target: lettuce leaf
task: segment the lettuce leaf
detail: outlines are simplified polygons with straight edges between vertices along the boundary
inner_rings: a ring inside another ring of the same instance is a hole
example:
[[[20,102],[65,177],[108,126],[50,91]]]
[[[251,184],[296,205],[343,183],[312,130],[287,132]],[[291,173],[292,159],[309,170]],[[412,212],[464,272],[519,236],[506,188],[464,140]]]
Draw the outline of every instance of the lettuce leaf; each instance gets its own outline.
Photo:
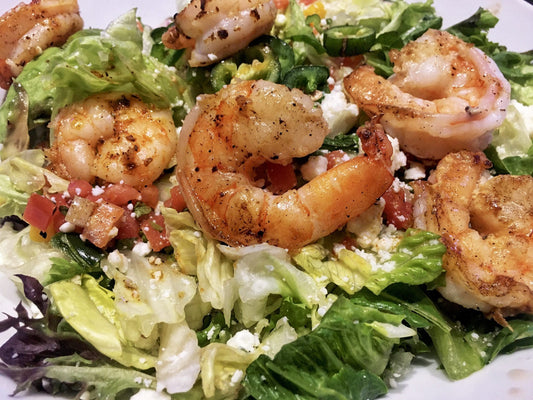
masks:
[[[225,255],[235,258],[235,274],[233,282],[238,294],[238,301],[236,305],[237,318],[246,326],[250,326],[272,312],[268,306],[270,295],[279,295],[284,298],[291,297],[310,309],[325,303],[325,296],[311,276],[295,267],[292,263],[286,250],[266,244],[250,246],[241,249],[224,248]]]
[[[187,87],[174,70],[147,54],[143,45],[143,36],[137,25],[136,13],[134,8],[110,24],[106,30],[83,30],[73,35],[62,48],[52,47],[44,51],[41,56],[28,63],[15,81],[27,92],[29,104],[28,115],[28,126],[30,130],[39,125],[45,124],[63,106],[83,99],[92,94],[110,91],[137,94],[145,101],[164,108],[173,108],[176,122],[180,122],[189,107],[195,102],[189,95]],[[8,91],[5,101],[0,108],[0,142],[5,142],[9,126],[18,122],[18,97],[14,85]]]
[[[0,229],[0,269],[8,275],[20,274],[29,275],[41,280],[48,274],[53,264],[51,259],[61,257],[61,252],[49,246],[48,243],[33,241],[30,237],[29,226],[17,232],[13,227],[11,223],[6,223]]]
[[[27,150],[6,159],[0,163],[0,217],[12,215],[22,216],[25,207],[28,199],[31,193],[40,191],[47,182],[50,185],[49,192],[52,193],[62,192],[66,190],[69,182],[61,178],[44,168],[45,160],[44,154],[42,150],[33,149],[35,150]]]
[[[227,324],[229,322],[236,297],[235,291],[232,285],[233,271],[233,264],[217,247],[218,242],[205,236],[197,225],[189,212],[179,212],[170,208],[161,208],[166,224],[170,232],[169,237],[180,270],[189,275],[193,275],[197,277],[200,296],[202,301],[209,304],[216,309],[223,310]]]
[[[533,175],[533,105],[526,106],[516,100],[512,99],[507,109],[507,114],[504,121],[494,134],[491,144],[484,152],[493,163],[496,170],[500,173],[507,173],[515,175]]]
[[[432,282],[442,274],[442,256],[445,251],[445,246],[438,240],[439,236],[429,232],[413,230],[408,230],[394,251],[374,262],[374,267],[367,259],[370,254],[358,253],[342,248],[334,258],[324,246],[317,243],[304,247],[293,257],[296,262],[318,282],[324,287],[331,282],[342,288],[347,294],[352,294],[365,287],[378,294],[389,285],[400,282],[414,285],[418,285]]]
[[[193,299],[197,291],[197,287],[195,279],[180,272],[171,262],[162,260],[156,264],[150,263],[148,258],[136,254],[132,251],[119,252],[115,249],[102,263],[102,268],[115,283],[113,289],[116,317],[124,331],[124,337],[130,342],[142,347],[153,347],[153,336],[157,336],[158,323],[177,324],[185,320],[185,308]]]
[[[195,332],[189,328],[185,320],[175,324],[164,324],[162,328],[158,360],[156,367],[157,387],[158,391],[165,389],[170,393],[182,393],[187,392],[192,388],[196,381],[200,372],[200,364],[201,350],[199,346]]]
[[[113,299],[113,293],[98,285],[95,279],[87,275],[83,275],[79,283],[65,280],[53,283],[47,288],[60,313],[69,325],[74,329],[86,340],[103,354],[125,366],[134,367],[142,370],[146,370],[155,366],[156,358],[148,353],[137,348],[125,338],[124,331],[120,325]]]
[[[340,297],[323,317],[319,326],[312,332],[281,348],[273,359],[263,354],[247,368],[243,385],[252,397],[266,399],[321,399],[328,398],[365,399],[374,399],[386,393],[387,389],[383,381],[377,376],[385,370],[394,345],[399,340],[385,337],[371,325],[376,322],[388,323],[398,326],[404,317],[383,312],[378,312],[374,309],[354,304],[344,297]]]

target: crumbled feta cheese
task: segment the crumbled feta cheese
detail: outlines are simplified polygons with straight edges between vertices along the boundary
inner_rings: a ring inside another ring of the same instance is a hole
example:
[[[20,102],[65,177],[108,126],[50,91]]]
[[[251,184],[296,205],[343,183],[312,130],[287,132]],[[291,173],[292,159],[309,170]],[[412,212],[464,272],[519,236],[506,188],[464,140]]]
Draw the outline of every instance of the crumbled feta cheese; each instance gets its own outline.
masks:
[[[170,400],[171,398],[169,395],[161,391],[157,391],[149,389],[141,389],[129,399],[134,400]],[[136,383],[140,383],[142,382],[138,382]]]
[[[137,242],[139,243],[136,243],[132,250],[133,252],[134,253],[140,256],[144,256],[148,255],[151,251],[151,247],[150,247],[149,243],[141,242]]]
[[[407,162],[407,158],[405,154],[400,149],[399,143],[398,139],[394,138],[395,137],[388,136],[388,137],[393,149],[392,161],[391,170],[396,171],[405,166],[406,166]]]
[[[74,231],[76,227],[75,225],[69,222],[64,222],[59,228],[59,230],[63,233],[65,233],[74,232]]]
[[[105,189],[99,186],[96,186],[92,188],[92,195],[94,196],[98,196],[103,194]]]
[[[410,180],[426,179],[426,171],[423,165],[419,163],[413,162],[410,163],[410,168],[406,169],[404,175],[405,179]]]
[[[323,115],[329,126],[329,135],[333,136],[346,133],[355,125],[359,112],[358,106],[348,101],[345,94],[341,83],[337,83],[331,91],[330,93],[326,93],[321,104]]]
[[[381,199],[357,217],[349,221],[346,226],[346,230],[356,235],[357,244],[363,248],[368,248],[372,246],[372,244],[377,238],[383,227],[381,215],[382,215],[385,204],[385,202]]]
[[[326,157],[322,156],[310,156],[308,160],[305,164],[301,166],[300,171],[304,180],[310,181],[316,177],[327,171],[328,161]]]
[[[231,383],[232,385],[236,385],[239,383],[240,383],[244,376],[244,372],[241,370],[236,370],[234,374],[232,375],[231,379]]]
[[[258,336],[245,329],[238,332],[231,338],[227,341],[227,345],[239,349],[249,352],[253,352],[260,344]]]

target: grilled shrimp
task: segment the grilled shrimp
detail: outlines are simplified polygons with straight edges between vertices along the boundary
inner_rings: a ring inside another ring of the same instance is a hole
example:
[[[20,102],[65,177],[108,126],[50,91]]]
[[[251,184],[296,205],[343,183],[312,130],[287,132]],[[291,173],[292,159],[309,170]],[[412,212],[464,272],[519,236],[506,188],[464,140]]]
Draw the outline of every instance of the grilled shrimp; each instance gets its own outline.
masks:
[[[381,115],[380,122],[388,134],[397,137],[403,150],[418,157],[428,159],[440,159],[450,152],[464,150],[477,151],[482,150],[490,143],[492,131],[503,122],[510,99],[510,86],[494,62],[479,49],[444,31],[428,30],[425,34],[400,50],[391,50],[390,57],[394,65],[394,73],[388,80],[376,75],[370,66],[362,66],[344,79],[345,88],[354,102],[370,115]]]
[[[342,163],[313,179],[302,187],[277,194],[270,193],[254,176],[254,170],[267,162],[289,165],[294,157],[303,157],[319,148],[329,131],[321,110],[311,99],[299,90],[265,81],[245,81],[226,86],[216,94],[201,96],[185,120],[180,135],[178,148],[177,177],[189,209],[203,230],[216,239],[234,246],[254,244],[264,242],[290,249],[298,248],[334,231],[372,205],[392,183],[393,179],[390,169],[392,149],[387,137],[378,126],[368,126],[360,130],[359,134],[366,154]]]
[[[447,249],[443,261],[446,272],[446,286],[440,290],[444,297],[467,308],[474,308],[494,317],[500,323],[505,324],[504,317],[524,312],[533,314],[533,204],[531,200],[533,193],[533,176],[523,176],[501,175],[487,180],[486,171],[491,165],[482,152],[463,151],[449,154],[441,160],[427,182],[415,182],[415,226],[441,234]]]
[[[54,135],[54,142],[47,152],[50,168],[59,175],[67,179],[82,179],[92,182],[97,178],[102,181],[112,183],[123,182],[132,186],[139,187],[153,183],[175,158],[177,135],[170,110],[160,110],[150,107],[134,96],[109,93],[94,96],[61,109],[50,125]]]
[[[61,45],[74,33],[83,28],[83,21],[79,14],[78,0],[32,0],[29,4],[21,3],[0,17],[0,87],[6,89],[10,86],[12,79],[20,74],[24,65],[40,54],[48,47]]]
[[[254,39],[269,32],[273,26],[277,10],[272,0],[237,0],[233,1],[215,0],[193,0],[188,6],[175,16],[175,25],[164,34],[162,40],[167,47],[175,49],[189,48],[193,50],[190,55],[189,64],[194,67],[209,65],[233,54],[245,47]]]

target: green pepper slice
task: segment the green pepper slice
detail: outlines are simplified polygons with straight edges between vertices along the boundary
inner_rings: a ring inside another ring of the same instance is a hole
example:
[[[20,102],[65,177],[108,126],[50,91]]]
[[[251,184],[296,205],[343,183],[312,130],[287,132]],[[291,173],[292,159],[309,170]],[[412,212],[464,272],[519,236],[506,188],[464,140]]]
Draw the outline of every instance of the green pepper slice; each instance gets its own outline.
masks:
[[[284,84],[290,88],[296,88],[301,89],[304,93],[309,94],[317,90],[327,90],[328,86],[327,81],[329,77],[329,69],[324,66],[308,65],[310,66],[298,66],[291,69],[286,75],[282,82]]]
[[[362,54],[368,51],[374,43],[376,38],[376,33],[372,28],[365,26],[342,25],[344,26],[335,26],[324,31],[323,38],[323,43],[328,55],[337,57],[342,56],[352,56]]]

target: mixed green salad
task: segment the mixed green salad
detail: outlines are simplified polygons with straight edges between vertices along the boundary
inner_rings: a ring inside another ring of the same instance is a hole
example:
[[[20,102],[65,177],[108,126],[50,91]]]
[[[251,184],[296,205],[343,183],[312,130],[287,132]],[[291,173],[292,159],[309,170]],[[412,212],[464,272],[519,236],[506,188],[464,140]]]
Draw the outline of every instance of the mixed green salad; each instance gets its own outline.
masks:
[[[160,40],[167,27],[153,29],[140,23],[135,10],[128,11],[105,29],[85,29],[73,35],[64,46],[48,48],[38,58],[27,64],[10,88],[0,109],[0,270],[16,282],[25,300],[0,322],[0,332],[12,329],[14,333],[0,348],[0,371],[16,382],[16,393],[31,389],[85,399],[121,399],[154,391],[163,399],[372,399],[382,397],[406,375],[414,358],[425,355],[434,358],[451,381],[462,379],[486,366],[500,354],[533,346],[533,319],[529,316],[509,317],[505,328],[474,310],[463,309],[442,299],[435,288],[443,284],[442,256],[446,249],[434,233],[396,226],[380,214],[352,224],[293,253],[267,244],[234,248],[209,238],[201,231],[189,212],[172,203],[172,189],[177,183],[170,169],[155,183],[160,197],[155,203],[138,201],[128,206],[138,219],[151,215],[163,216],[150,226],[166,237],[155,246],[149,235],[113,241],[103,249],[95,246],[75,232],[45,232],[27,224],[23,217],[29,203],[36,195],[68,193],[71,183],[47,170],[42,146],[49,138],[48,124],[61,107],[95,94],[110,91],[137,95],[146,102],[171,110],[178,128],[199,94],[213,93],[234,79],[264,79],[301,89],[323,104],[331,131],[317,156],[340,151],[350,155],[359,153],[356,129],[366,118],[344,99],[339,87],[343,72],[362,59],[384,77],[393,73],[388,51],[414,40],[430,28],[441,29],[442,21],[429,1],[418,3],[378,0],[318,0],[306,5],[293,0],[280,12],[270,35],[262,36],[231,57],[207,67],[188,67],[185,50],[168,50]],[[512,87],[512,99],[506,119],[486,152],[495,167],[493,173],[533,174],[533,52],[517,53],[489,40],[486,34],[498,21],[488,10],[479,9],[473,16],[447,30],[478,47],[494,59]],[[397,181],[406,187],[414,170],[399,150],[395,157]],[[56,209],[65,213],[66,203]]]

